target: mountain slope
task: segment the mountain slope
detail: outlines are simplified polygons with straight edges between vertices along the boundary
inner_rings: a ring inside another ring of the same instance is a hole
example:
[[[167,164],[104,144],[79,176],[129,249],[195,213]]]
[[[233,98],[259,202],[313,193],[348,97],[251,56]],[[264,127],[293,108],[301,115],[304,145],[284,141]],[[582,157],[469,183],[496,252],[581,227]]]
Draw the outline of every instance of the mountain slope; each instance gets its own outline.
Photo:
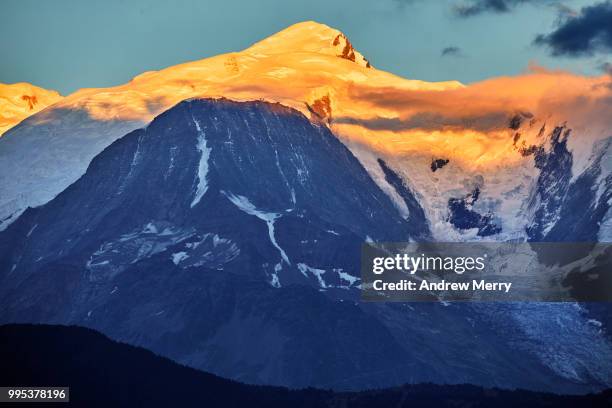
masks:
[[[97,407],[145,405],[149,407],[177,405],[184,407],[197,406],[218,407],[335,407],[341,405],[345,407],[428,407],[433,405],[441,407],[483,406],[514,407],[538,407],[609,406],[612,397],[609,391],[597,395],[581,396],[563,396],[520,391],[489,390],[471,386],[444,386],[422,385],[358,393],[336,393],[320,390],[290,390],[283,388],[251,386],[234,382],[179,365],[145,350],[115,342],[91,330],[76,327],[52,326],[7,325],[0,327],[0,354],[4,369],[0,373],[0,381],[6,385],[70,386],[70,400],[72,405]]]
[[[43,89],[27,83],[4,84],[0,83],[0,137],[8,130],[16,125],[24,119],[61,100],[62,96],[57,91]]]
[[[360,245],[366,238],[402,240],[421,237],[401,215],[351,154],[325,127],[313,125],[300,113],[276,105],[207,100],[184,102],[160,116],[146,129],[135,131],[108,147],[91,164],[86,175],[45,206],[28,210],[0,236],[3,321],[69,321],[95,327],[114,337],[144,345],[187,364],[253,382],[300,385],[329,383],[340,378],[340,374],[363,364],[386,370],[389,363],[360,352],[365,346],[354,342],[354,334],[388,344],[388,352],[403,353],[379,322],[369,320],[365,312],[357,307],[332,301],[329,297],[355,297]],[[304,364],[303,357],[312,353],[312,365]],[[330,330],[344,325],[347,330]],[[268,354],[254,352],[263,348]],[[337,369],[329,369],[332,360]]]
[[[359,252],[363,241],[402,241],[430,239],[429,225],[413,192],[382,161],[377,164],[406,208],[400,208],[382,191],[350,151],[323,125],[311,122],[296,110],[264,102],[234,102],[226,100],[186,100],[155,119],[148,127],[130,133],[112,144],[92,161],[85,175],[47,204],[26,211],[0,235],[0,321],[77,324],[94,328],[118,340],[146,347],[176,361],[234,379],[252,383],[356,389],[397,385],[409,382],[470,383],[492,386],[578,392],[607,388],[612,380],[612,348],[599,329],[590,324],[582,309],[574,305],[468,305],[359,303]]]

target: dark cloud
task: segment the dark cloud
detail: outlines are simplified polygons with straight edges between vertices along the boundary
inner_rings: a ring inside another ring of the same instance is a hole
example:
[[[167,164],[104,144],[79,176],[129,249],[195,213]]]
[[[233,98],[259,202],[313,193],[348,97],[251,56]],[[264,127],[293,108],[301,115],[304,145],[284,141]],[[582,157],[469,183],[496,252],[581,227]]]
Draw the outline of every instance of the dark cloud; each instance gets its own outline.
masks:
[[[574,16],[578,14],[575,10],[559,0],[466,0],[462,3],[457,4],[452,8],[456,16],[463,17],[470,17],[486,13],[497,14],[509,13],[518,7],[527,4],[538,6],[545,6],[550,7],[557,11],[558,15],[562,17]]]
[[[364,119],[349,117],[341,117],[334,120],[334,123],[341,124],[348,124],[361,126],[370,130],[403,131],[416,129],[430,131],[448,129],[471,129],[477,131],[486,132],[507,127],[510,115],[506,112],[495,112],[479,115],[472,115],[453,117],[431,112],[417,113],[406,119],[377,117],[370,119]]]
[[[456,46],[449,46],[441,50],[441,56],[461,56],[462,52],[460,48]]]
[[[556,3],[558,4],[553,4],[553,6],[556,10],[560,17],[561,18],[575,17],[579,14],[576,10],[566,5],[561,3]]]
[[[462,17],[469,17],[487,12],[498,13],[504,13],[508,12],[513,8],[520,4],[530,2],[529,0],[470,0],[472,1],[455,6],[454,10],[456,14]],[[530,1],[534,3],[534,0]]]
[[[535,45],[545,46],[549,48],[553,56],[572,56],[574,57],[599,53],[608,53],[612,52],[612,2],[608,1],[604,2],[582,8],[578,15],[570,16],[562,20],[557,28],[551,33],[544,35],[538,35],[534,41]]]

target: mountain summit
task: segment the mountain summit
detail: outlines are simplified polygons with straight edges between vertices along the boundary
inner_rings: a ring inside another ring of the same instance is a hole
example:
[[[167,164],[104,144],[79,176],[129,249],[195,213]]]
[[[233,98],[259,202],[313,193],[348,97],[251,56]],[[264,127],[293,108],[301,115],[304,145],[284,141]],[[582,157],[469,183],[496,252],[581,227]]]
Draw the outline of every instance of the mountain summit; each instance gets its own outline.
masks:
[[[347,37],[341,32],[326,25],[311,21],[307,21],[295,24],[249,47],[246,51],[255,54],[283,54],[299,52],[304,52],[336,56],[354,62],[359,65],[367,68],[371,67],[369,61],[360,53],[355,49]]]

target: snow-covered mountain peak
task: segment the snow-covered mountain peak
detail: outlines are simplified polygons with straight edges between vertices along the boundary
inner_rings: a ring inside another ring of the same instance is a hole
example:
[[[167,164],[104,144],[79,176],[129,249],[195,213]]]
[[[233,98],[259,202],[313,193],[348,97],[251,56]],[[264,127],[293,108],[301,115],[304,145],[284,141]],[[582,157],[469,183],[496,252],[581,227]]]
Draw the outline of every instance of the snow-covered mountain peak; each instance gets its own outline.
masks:
[[[345,34],[340,31],[323,24],[312,21],[308,21],[295,24],[255,44],[245,51],[254,54],[266,54],[264,55],[301,52],[331,55],[351,61],[363,67],[370,68],[371,66],[369,62],[362,54],[355,50],[352,44]]]
[[[28,83],[22,83],[6,84],[0,83],[0,137],[8,130],[29,116],[34,114],[54,103],[60,100],[62,97],[58,92],[41,88]]]
[[[5,220],[0,229],[12,221],[28,206],[36,206],[46,202],[83,174],[90,160],[114,140],[133,130],[146,125],[156,116],[185,99],[206,97],[211,98],[225,97],[237,101],[263,100],[280,103],[298,110],[306,115],[330,124],[334,118],[374,115],[395,116],[394,109],[383,108],[374,111],[369,101],[354,97],[350,89],[355,86],[377,89],[416,90],[438,91],[461,88],[463,84],[453,81],[436,83],[407,79],[370,67],[340,31],[312,22],[305,22],[290,27],[240,52],[234,52],[173,66],[159,71],[149,71],[137,76],[128,83],[108,88],[84,88],[64,98],[45,111],[12,128],[0,140],[0,160],[6,163],[0,176],[0,219]],[[22,156],[13,152],[27,152],[30,164],[26,169],[11,162],[22,160]]]

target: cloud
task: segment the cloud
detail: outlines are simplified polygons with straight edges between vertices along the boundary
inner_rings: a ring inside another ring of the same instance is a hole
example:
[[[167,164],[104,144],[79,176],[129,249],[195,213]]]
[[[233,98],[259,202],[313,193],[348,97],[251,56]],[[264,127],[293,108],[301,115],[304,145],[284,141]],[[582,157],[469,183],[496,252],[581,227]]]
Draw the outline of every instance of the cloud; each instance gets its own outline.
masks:
[[[612,100],[612,77],[607,75],[596,77],[584,77],[561,71],[550,71],[540,67],[531,67],[530,71],[520,76],[495,78],[475,83],[465,87],[441,91],[431,90],[409,90],[393,88],[378,88],[363,86],[354,86],[349,89],[349,96],[353,103],[362,103],[374,114],[367,122],[357,123],[346,118],[337,117],[335,123],[355,124],[370,129],[397,131],[416,129],[455,129],[462,128],[484,132],[498,128],[504,128],[509,117],[518,112],[530,112],[538,118],[548,118],[553,122],[562,123],[566,121],[575,126],[583,125],[588,128],[593,128],[595,123],[603,123],[603,128],[609,129],[611,122],[609,116]]]
[[[561,3],[556,3],[558,4],[553,4],[553,6],[556,10],[561,18],[574,17],[576,17],[579,13],[574,9],[566,5]]]
[[[508,112],[493,112],[480,115],[466,116],[459,116],[455,117],[433,112],[419,112],[406,119],[377,117],[368,119],[345,117],[335,119],[333,123],[340,124],[345,124],[358,125],[371,130],[402,131],[417,129],[421,130],[430,131],[448,129],[468,129],[483,132],[502,129],[508,126],[509,116]]]
[[[460,48],[456,46],[449,46],[441,50],[441,56],[459,56],[463,55],[462,52],[461,48]]]
[[[526,0],[472,0],[467,3],[456,5],[454,8],[455,13],[459,16],[464,17],[469,17],[488,12],[499,13],[506,13],[519,4],[529,2]]]
[[[575,132],[570,146],[587,146],[586,140],[597,140],[611,135],[612,119],[609,114],[612,108],[612,76],[604,75],[593,77],[582,76],[559,70],[553,71],[531,65],[528,71],[520,75],[494,78],[464,86],[441,89],[424,88],[416,81],[412,87],[376,86],[366,83],[353,83],[345,90],[334,95],[336,108],[331,127],[355,146],[367,146],[383,155],[402,157],[410,155],[453,157],[456,165],[481,169],[505,163],[517,163],[524,159],[516,148],[543,143],[540,132],[543,128],[546,135],[556,126],[565,124]],[[517,131],[517,121],[509,121],[518,114],[524,119]],[[515,142],[516,132],[520,133],[520,142]]]
[[[548,47],[554,56],[569,56],[573,57],[593,55],[597,53],[608,53],[612,52],[612,1],[605,1],[604,2],[582,8],[578,15],[569,16],[562,20],[557,28],[552,33],[539,35],[534,39],[534,44]]]

